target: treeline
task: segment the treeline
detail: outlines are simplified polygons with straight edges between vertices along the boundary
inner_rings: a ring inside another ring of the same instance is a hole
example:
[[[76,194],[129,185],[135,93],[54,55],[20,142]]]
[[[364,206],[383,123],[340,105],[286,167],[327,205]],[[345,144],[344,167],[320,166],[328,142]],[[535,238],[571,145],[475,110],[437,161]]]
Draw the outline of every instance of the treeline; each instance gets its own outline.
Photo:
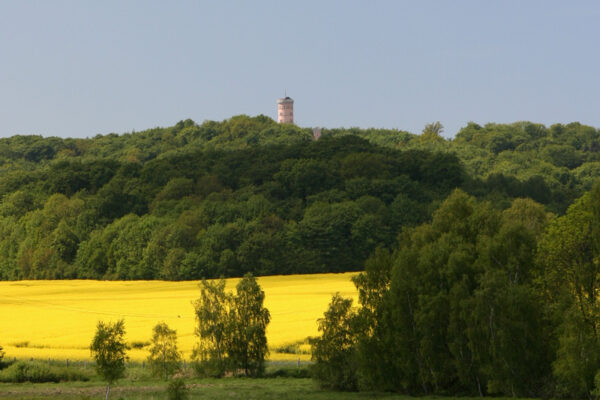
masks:
[[[562,214],[571,202],[591,187],[591,181],[600,171],[598,130],[578,124],[544,126],[526,122],[507,125],[467,125],[451,142],[440,137],[441,124],[429,124],[420,136],[396,130],[324,129],[322,138],[313,142],[310,129],[278,124],[266,117],[237,116],[222,122],[207,121],[199,125],[188,119],[173,126],[120,135],[113,134],[86,139],[68,139],[19,136],[0,140],[0,279],[79,278],[110,279],[187,279],[287,273],[332,272],[358,270],[377,245],[392,246],[402,229],[430,221],[433,212],[455,187],[504,209],[517,197],[530,197],[557,214]]]
[[[346,390],[386,390],[418,395],[502,395],[524,397],[596,398],[600,393],[600,305],[598,299],[600,286],[600,185],[570,206],[565,215],[559,217],[547,212],[545,207],[529,199],[516,199],[505,210],[488,201],[480,201],[459,190],[452,193],[435,212],[430,223],[403,230],[393,251],[379,248],[366,263],[365,271],[353,280],[359,292],[359,307],[353,307],[351,300],[336,295],[318,326],[322,335],[313,341],[313,358],[316,362],[315,375],[323,386]]]
[[[0,188],[10,187],[0,203],[0,273],[3,279],[46,278],[148,279],[193,279],[243,275],[248,272],[261,274],[357,271],[378,243],[391,244],[402,227],[426,221],[432,205],[462,183],[464,176],[459,160],[453,155],[423,151],[399,151],[379,147],[349,135],[296,145],[258,146],[236,151],[201,151],[171,154],[140,164],[106,160],[81,161],[73,160],[51,163],[43,171],[25,172],[20,179],[0,178]]]
[[[489,123],[483,126],[471,122],[461,129],[452,140],[446,140],[440,134],[444,128],[438,123],[428,124],[419,136],[400,131],[369,129],[342,129],[324,130],[324,135],[340,136],[350,134],[360,136],[375,144],[396,149],[422,149],[452,153],[458,156],[465,168],[467,174],[475,181],[468,192],[482,196],[486,196],[495,202],[502,200],[507,207],[506,197],[530,197],[546,205],[553,212],[562,214],[573,201],[592,188],[593,182],[600,173],[600,137],[598,129],[578,123],[556,124],[549,127],[531,122],[523,121],[510,124]]]

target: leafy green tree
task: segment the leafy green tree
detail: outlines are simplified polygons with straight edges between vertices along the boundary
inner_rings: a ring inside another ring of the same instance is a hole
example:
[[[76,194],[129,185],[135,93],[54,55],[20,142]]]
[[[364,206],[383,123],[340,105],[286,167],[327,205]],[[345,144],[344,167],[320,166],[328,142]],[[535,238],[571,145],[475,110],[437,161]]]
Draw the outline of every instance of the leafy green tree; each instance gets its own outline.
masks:
[[[324,265],[335,266],[335,271],[355,270],[359,268],[356,261],[361,258],[357,253],[363,243],[352,243],[352,236],[353,225],[363,212],[353,201],[332,204],[316,203],[307,208],[303,218],[290,232],[290,241],[304,248],[316,250],[318,259],[306,261],[314,265],[315,272],[322,271]]]
[[[228,371],[235,373],[240,369],[244,371],[245,375],[257,376],[263,373],[265,360],[268,350],[266,335],[266,328],[270,320],[269,311],[263,306],[264,298],[264,293],[252,275],[246,275],[237,285],[235,295],[225,292],[225,283],[223,279],[214,282],[203,281],[201,285],[201,296],[194,304],[197,322],[196,335],[200,339],[193,353],[193,357],[197,362],[197,367],[202,374],[214,376],[221,376]]]
[[[4,217],[12,215],[20,217],[29,211],[31,211],[35,208],[35,204],[36,200],[34,196],[31,192],[18,190],[7,195],[3,198],[0,204],[0,215],[4,216]]]
[[[341,162],[340,169],[340,173],[346,178],[364,177],[373,179],[376,178],[390,178],[390,170],[394,162],[388,158],[390,157],[382,154],[376,154],[364,152],[361,153],[355,153],[347,155]]]
[[[318,320],[318,328],[322,335],[311,340],[311,346],[312,358],[315,363],[313,367],[313,374],[321,386],[341,390],[357,390],[357,375],[355,357],[356,331],[353,326],[355,313],[352,307],[352,300],[342,298],[338,293],[333,297],[323,318]]]
[[[123,319],[113,323],[105,323],[99,320],[96,332],[90,347],[91,353],[96,363],[96,370],[101,377],[107,382],[106,399],[108,399],[110,391],[110,386],[119,379],[123,377],[125,373],[125,362],[128,358],[126,352],[128,348],[124,338],[125,332]]]
[[[186,255],[185,250],[180,248],[173,248],[168,251],[163,263],[162,269],[159,275],[162,279],[171,280],[178,280],[183,278],[182,274],[180,271],[183,261]]]
[[[378,314],[381,310],[385,295],[389,289],[391,277],[391,272],[394,261],[393,255],[386,249],[382,247],[378,247],[365,264],[365,271],[353,277],[352,280],[358,290],[359,298],[359,302],[361,306],[360,313],[364,315],[371,325],[376,324],[379,318]]]
[[[439,121],[432,123],[428,123],[422,131],[420,139],[423,141],[444,141],[443,137],[441,137],[441,133],[445,130],[443,126]]]
[[[51,245],[55,250],[57,256],[64,261],[70,263],[74,260],[77,250],[79,242],[79,239],[69,226],[63,218],[52,234],[52,241]]]
[[[557,327],[558,349],[553,366],[555,375],[562,393],[579,397],[590,397],[594,384],[594,378],[600,367],[600,339],[597,334],[600,329],[600,305],[597,294],[600,290],[600,244],[598,238],[600,231],[600,186],[596,186],[591,193],[587,193],[570,207],[565,215],[554,220],[540,244],[540,260],[544,268],[544,289],[552,308]]]
[[[230,343],[231,322],[229,316],[231,300],[231,296],[225,292],[225,279],[211,282],[204,279],[200,285],[201,292],[200,297],[194,303],[197,326],[194,332],[199,341],[192,354],[192,358],[196,360],[199,371],[203,374],[211,376],[222,376],[228,368],[228,350]]]
[[[310,159],[303,159],[299,160],[287,160],[282,163],[281,167],[281,171],[274,176],[291,194],[304,199],[309,195],[325,190],[329,189],[337,184],[339,178],[333,173],[328,162]]]
[[[104,259],[98,260],[94,259],[90,260],[83,257],[77,257],[87,270],[105,270],[104,275],[112,279],[151,279],[155,277],[154,271],[150,270],[142,263],[144,251],[155,229],[159,227],[163,221],[155,216],[147,215],[140,217],[131,213],[117,220],[103,229],[101,235],[91,235],[91,239],[97,243],[90,243],[85,247],[87,251],[92,253],[92,256],[105,257]]]
[[[583,163],[583,154],[571,145],[554,145],[550,144],[545,146],[540,155],[541,158],[559,167],[565,167],[571,169],[578,167]]]
[[[153,333],[149,350],[148,363],[152,370],[153,376],[162,376],[166,381],[180,368],[181,360],[181,354],[177,347],[177,335],[176,330],[170,329],[166,323],[162,322],[154,326]]]
[[[247,376],[259,376],[264,372],[265,358],[268,353],[268,348],[266,334],[266,328],[270,321],[270,313],[263,305],[265,296],[264,292],[251,274],[246,274],[236,286],[236,294],[232,299],[231,316],[233,320],[231,344],[229,351],[229,356],[236,369],[242,369]]]
[[[285,260],[284,254],[286,254],[288,244],[285,240],[284,229],[285,223],[279,217],[272,215],[259,220],[255,220],[246,225],[246,236],[244,240],[237,249],[236,253],[239,261],[246,269],[261,275],[270,275],[280,273],[289,273],[290,263]]]
[[[182,178],[174,178],[169,181],[155,197],[155,201],[167,200],[174,199],[179,199],[185,196],[190,195],[194,193],[194,183],[192,179],[185,178],[181,177]]]
[[[552,373],[552,328],[538,283],[541,271],[536,262],[537,241],[543,233],[549,218],[544,208],[530,200],[517,200],[506,210],[502,212],[457,190],[448,197],[434,214],[432,222],[404,231],[399,237],[398,249],[392,254],[379,248],[366,264],[365,271],[353,280],[359,291],[360,307],[356,313],[351,311],[351,304],[335,296],[326,317],[318,322],[322,336],[314,341],[315,368],[317,380],[343,388],[400,391],[416,394],[449,393],[467,393],[483,395],[495,393],[516,396],[536,396],[546,392]]]

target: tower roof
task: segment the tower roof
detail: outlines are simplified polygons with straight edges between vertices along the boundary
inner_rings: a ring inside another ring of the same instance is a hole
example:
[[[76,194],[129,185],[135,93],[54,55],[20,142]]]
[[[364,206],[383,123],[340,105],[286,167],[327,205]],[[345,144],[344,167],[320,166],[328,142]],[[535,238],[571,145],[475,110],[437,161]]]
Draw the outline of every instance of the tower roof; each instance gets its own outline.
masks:
[[[278,103],[293,103],[294,100],[291,97],[287,96],[286,97],[278,99]]]

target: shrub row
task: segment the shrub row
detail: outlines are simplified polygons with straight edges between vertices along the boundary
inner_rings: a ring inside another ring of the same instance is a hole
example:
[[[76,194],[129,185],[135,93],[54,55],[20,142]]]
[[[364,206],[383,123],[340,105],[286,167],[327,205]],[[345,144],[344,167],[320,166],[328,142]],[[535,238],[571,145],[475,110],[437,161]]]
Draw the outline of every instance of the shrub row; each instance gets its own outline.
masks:
[[[48,365],[44,363],[35,361],[17,361],[8,367],[0,371],[0,382],[20,383],[25,382],[39,383],[46,382],[77,381],[89,381],[89,376],[77,370],[70,368]]]

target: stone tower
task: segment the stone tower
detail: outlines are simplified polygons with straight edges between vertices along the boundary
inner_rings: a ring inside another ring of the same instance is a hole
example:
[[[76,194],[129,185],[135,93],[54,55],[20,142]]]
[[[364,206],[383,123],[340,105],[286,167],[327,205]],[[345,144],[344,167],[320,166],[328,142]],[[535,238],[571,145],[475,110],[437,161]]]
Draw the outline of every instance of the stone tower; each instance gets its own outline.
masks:
[[[294,123],[293,106],[294,100],[287,96],[286,97],[278,99],[278,123]]]

